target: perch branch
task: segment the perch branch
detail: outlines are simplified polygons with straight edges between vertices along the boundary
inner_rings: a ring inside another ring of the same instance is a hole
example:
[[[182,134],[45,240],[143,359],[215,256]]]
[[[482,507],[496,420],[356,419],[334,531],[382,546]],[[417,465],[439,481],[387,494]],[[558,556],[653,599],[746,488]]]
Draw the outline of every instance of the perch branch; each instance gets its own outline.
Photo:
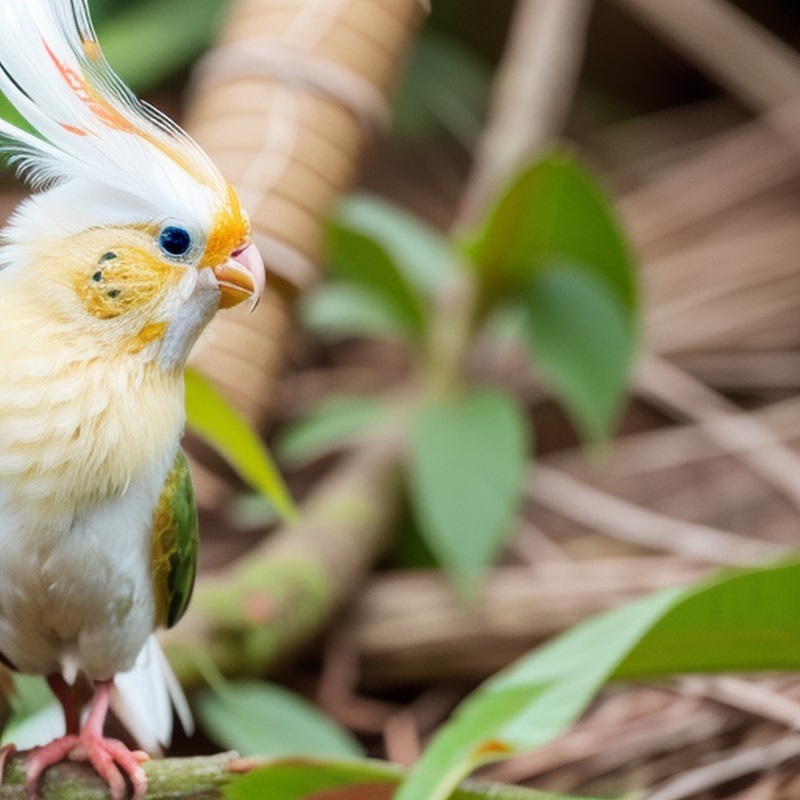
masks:
[[[222,800],[222,789],[232,778],[242,772],[238,767],[239,759],[235,753],[225,753],[209,757],[150,760],[143,766],[148,780],[147,800]],[[109,800],[110,796],[107,784],[86,764],[65,762],[54,766],[46,771],[40,783],[39,800]],[[21,753],[9,761],[0,790],[1,800],[30,800],[25,788],[25,753]]]

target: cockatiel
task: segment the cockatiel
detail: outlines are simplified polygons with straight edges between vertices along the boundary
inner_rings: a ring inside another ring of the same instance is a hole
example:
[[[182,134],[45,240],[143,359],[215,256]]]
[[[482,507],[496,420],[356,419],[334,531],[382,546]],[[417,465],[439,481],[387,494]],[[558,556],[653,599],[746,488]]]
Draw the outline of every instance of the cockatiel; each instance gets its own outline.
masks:
[[[41,771],[64,758],[88,759],[118,798],[125,794],[125,775],[131,780],[136,798],[144,795],[145,780],[139,756],[102,733],[115,676],[134,669],[163,688],[162,657],[151,635],[157,627],[173,625],[186,609],[194,577],[197,524],[190,478],[179,444],[184,425],[183,369],[193,343],[218,309],[260,297],[265,279],[263,263],[252,242],[250,225],[234,191],[202,151],[181,129],[131,94],[104,60],[84,0],[0,0],[0,88],[31,126],[33,134],[0,120],[0,145],[35,191],[14,213],[0,242],[0,659],[14,670],[45,676],[65,710],[66,736],[32,752],[28,762],[28,786],[34,794]],[[94,684],[94,696],[85,721],[71,684],[82,673]]]

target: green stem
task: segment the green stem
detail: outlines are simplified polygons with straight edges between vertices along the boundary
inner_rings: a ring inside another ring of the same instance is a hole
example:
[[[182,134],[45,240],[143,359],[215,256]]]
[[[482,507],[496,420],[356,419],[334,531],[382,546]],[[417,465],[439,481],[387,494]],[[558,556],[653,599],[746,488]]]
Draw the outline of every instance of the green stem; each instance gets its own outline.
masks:
[[[424,368],[424,381],[429,392],[436,397],[446,397],[458,392],[463,384],[469,355],[481,318],[478,309],[478,287],[473,275],[465,265],[451,285],[446,288],[431,324],[428,346],[428,358]]]

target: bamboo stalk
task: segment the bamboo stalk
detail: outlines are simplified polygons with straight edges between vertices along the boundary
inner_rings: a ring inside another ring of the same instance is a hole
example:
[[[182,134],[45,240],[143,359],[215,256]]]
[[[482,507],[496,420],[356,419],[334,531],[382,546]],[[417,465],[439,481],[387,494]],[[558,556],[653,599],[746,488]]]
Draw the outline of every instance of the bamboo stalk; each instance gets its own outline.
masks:
[[[253,221],[254,235],[271,275],[263,302],[252,315],[238,309],[217,318],[193,356],[193,363],[211,378],[256,425],[263,425],[269,413],[270,400],[291,329],[293,299],[320,276],[324,221],[338,198],[351,186],[371,130],[382,125],[388,117],[387,98],[411,40],[424,15],[423,5],[415,0],[239,0],[217,46],[198,68],[186,126],[239,191]]]

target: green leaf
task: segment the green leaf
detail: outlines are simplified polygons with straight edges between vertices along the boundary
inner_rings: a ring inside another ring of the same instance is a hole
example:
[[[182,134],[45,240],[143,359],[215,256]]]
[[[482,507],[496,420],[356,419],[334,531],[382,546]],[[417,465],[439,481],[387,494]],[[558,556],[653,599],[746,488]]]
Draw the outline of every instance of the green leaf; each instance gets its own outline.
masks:
[[[506,538],[520,495],[526,455],[526,429],[517,408],[507,395],[491,389],[471,389],[453,398],[430,401],[419,409],[413,424],[410,470],[410,487],[414,509],[427,542],[463,594],[468,595]]]
[[[235,750],[242,755],[341,757],[348,758],[363,755],[362,748],[350,734],[320,712],[305,699],[279,686],[255,681],[228,682],[217,691],[209,689],[199,693],[195,708],[205,731],[221,746]]]
[[[259,768],[230,782],[223,790],[227,800],[390,800],[403,774],[403,770],[395,765],[370,760],[350,761],[335,761],[312,759],[284,759]],[[456,790],[452,800],[568,800],[566,797],[513,786],[474,783]]]
[[[398,768],[369,761],[338,762],[304,759],[300,760],[284,760],[255,770],[233,781],[224,788],[226,800],[307,800],[322,792],[329,792],[340,787],[350,790],[356,786],[370,786],[379,797],[379,788],[385,785],[387,789],[386,800],[390,798],[401,773]]]
[[[587,270],[606,283],[631,319],[636,315],[638,305],[636,280],[633,261],[608,199],[590,175],[568,153],[556,152],[542,158],[520,174],[498,201],[482,228],[465,241],[464,250],[477,269],[482,286],[481,295],[484,307],[488,308],[498,300],[512,295],[548,265],[567,262]]]
[[[355,435],[379,424],[385,421],[389,411],[384,402],[372,398],[362,397],[338,397],[330,399],[319,405],[299,422],[286,426],[277,440],[276,451],[280,459],[292,465],[301,464],[330,453],[340,447]]]
[[[794,561],[773,567],[739,572],[727,571],[724,575],[681,593],[678,603],[656,623],[616,667],[614,677],[635,678],[686,672],[722,672],[752,670],[797,670],[800,666],[800,618],[797,611],[800,606],[800,562]]]
[[[368,288],[346,283],[323,283],[300,301],[299,309],[300,317],[306,328],[325,340],[332,341],[353,336],[359,336],[405,340],[408,336],[408,325],[397,313],[392,303],[386,301],[384,296]]]
[[[592,618],[525,657],[487,682],[465,701],[437,735],[397,795],[396,800],[445,800],[463,777],[480,764],[508,757],[541,746],[560,735],[583,711],[609,677],[638,678],[679,673],[800,668],[800,562],[721,576],[694,588],[665,591]]]
[[[634,351],[634,339],[629,326],[629,321],[616,296],[591,272],[566,264],[547,268],[533,277],[522,298],[526,314],[525,332],[537,366],[556,388],[577,426],[586,438],[597,441],[607,435],[618,415],[625,392]]]
[[[187,424],[193,432],[223,456],[242,478],[254,488],[267,496],[285,521],[289,522],[297,520],[298,514],[290,495],[267,450],[257,435],[241,416],[201,374],[191,368],[185,371]]]
[[[335,222],[344,229],[366,236],[381,246],[390,256],[407,281],[430,297],[436,296],[448,282],[458,268],[459,257],[449,240],[440,233],[400,207],[377,196],[362,194],[349,197],[338,206]]]
[[[147,91],[188,65],[208,47],[218,26],[221,15],[228,7],[228,0],[148,0],[132,5],[122,6],[119,12],[108,18],[98,29],[98,38],[109,62],[118,74],[137,92]]]
[[[357,286],[380,298],[383,307],[393,315],[398,329],[404,331],[407,338],[415,342],[423,341],[427,325],[426,311],[421,296],[408,281],[391,256],[382,246],[367,236],[350,230],[333,222],[328,227],[328,267],[331,277]]]

